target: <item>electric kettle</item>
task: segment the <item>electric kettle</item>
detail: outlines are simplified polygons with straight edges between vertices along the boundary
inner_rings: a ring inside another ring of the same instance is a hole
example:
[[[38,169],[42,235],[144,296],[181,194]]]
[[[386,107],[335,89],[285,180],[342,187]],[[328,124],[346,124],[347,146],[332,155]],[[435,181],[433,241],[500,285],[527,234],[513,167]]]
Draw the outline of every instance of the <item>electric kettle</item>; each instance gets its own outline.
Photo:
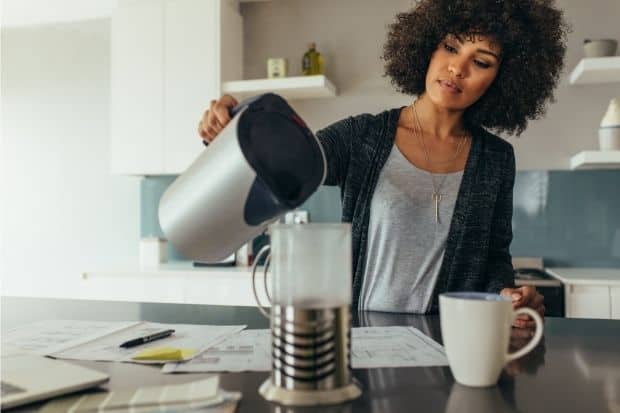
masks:
[[[187,170],[170,185],[161,198],[159,208],[159,218],[160,224],[169,241],[186,257],[193,260],[206,262],[222,260],[265,230],[267,226],[285,213],[298,207],[310,197],[324,181],[326,173],[326,162],[323,149],[318,140],[302,120],[281,96],[269,93],[243,101],[231,111],[231,120],[212,143],[208,145]]]

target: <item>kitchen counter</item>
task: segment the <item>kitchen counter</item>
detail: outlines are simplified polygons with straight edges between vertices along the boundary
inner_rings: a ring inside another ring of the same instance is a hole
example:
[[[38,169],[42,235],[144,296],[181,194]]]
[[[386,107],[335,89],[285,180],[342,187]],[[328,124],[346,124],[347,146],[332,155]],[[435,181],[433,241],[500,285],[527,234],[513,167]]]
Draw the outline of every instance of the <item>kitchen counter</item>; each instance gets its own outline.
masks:
[[[567,285],[595,285],[616,286],[620,286],[620,269],[588,268],[561,268],[546,268],[547,272]]]
[[[363,395],[352,403],[331,407],[297,409],[293,408],[279,408],[263,400],[257,392],[258,387],[267,377],[268,373],[230,373],[220,374],[222,388],[243,392],[243,397],[236,411],[257,413],[268,412],[340,412],[378,412],[385,413],[409,411],[498,413],[505,412],[562,412],[620,412],[620,321],[547,318],[545,322],[545,336],[533,352],[509,364],[503,371],[497,386],[478,389],[465,387],[455,383],[448,367],[354,369],[354,375],[362,385]],[[246,324],[251,328],[268,328],[268,322],[255,308],[235,307],[159,304],[136,304],[142,311],[124,316],[128,320],[143,319],[162,322],[219,324]],[[97,319],[122,317],[121,311],[129,311],[120,303],[89,301],[50,300],[2,297],[2,322],[7,323],[7,316],[23,317],[23,308],[29,308],[29,315],[38,314],[37,319]],[[182,383],[205,378],[207,374],[184,374],[164,375],[159,372],[159,367],[126,363],[86,362],[74,362],[106,372],[112,377],[106,388],[119,390],[168,383]],[[362,312],[354,315],[354,326],[379,326],[402,325],[413,326],[441,343],[439,317],[431,316]],[[17,412],[33,412],[40,407],[40,403],[12,411]],[[521,345],[514,339],[510,344]]]
[[[251,283],[251,267],[222,266],[208,267],[194,267],[191,262],[171,262],[154,269],[144,270],[138,269],[89,271],[82,273],[78,289],[74,292],[75,296],[63,298],[82,298],[94,300],[111,300],[116,301],[215,305],[229,305],[252,306],[256,304]],[[257,292],[264,306],[268,303],[263,286],[263,266],[258,266],[256,277]]]

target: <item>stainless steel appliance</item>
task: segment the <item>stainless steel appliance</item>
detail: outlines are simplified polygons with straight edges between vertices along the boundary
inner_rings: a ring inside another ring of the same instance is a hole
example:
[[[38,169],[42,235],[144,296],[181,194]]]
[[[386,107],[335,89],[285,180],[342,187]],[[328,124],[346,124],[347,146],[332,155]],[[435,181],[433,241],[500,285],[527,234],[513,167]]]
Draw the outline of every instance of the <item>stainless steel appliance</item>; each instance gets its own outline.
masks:
[[[565,309],[564,286],[562,282],[552,276],[544,270],[543,257],[513,257],[512,262],[515,272],[515,282],[516,286],[530,285],[536,287],[539,292],[545,297],[545,307],[546,309],[545,316],[558,317],[565,317]]]
[[[325,179],[326,163],[323,149],[316,137],[282,97],[268,93],[244,101],[231,111],[232,119],[218,136],[176,180],[170,185],[161,198],[159,206],[159,220],[166,237],[185,257],[202,262],[216,262],[225,259],[247,242],[262,233],[269,225],[287,212],[299,207],[315,192]]]

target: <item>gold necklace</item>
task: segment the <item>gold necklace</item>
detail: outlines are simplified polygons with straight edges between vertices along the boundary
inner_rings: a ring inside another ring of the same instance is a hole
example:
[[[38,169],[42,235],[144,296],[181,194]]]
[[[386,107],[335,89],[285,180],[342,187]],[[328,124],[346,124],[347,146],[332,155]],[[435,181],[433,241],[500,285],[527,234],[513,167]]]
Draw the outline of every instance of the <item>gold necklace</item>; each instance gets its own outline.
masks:
[[[436,224],[440,224],[439,211],[439,204],[442,198],[442,194],[440,192],[441,187],[447,177],[446,173],[438,186],[435,181],[435,174],[429,171],[432,179],[433,189],[432,199],[435,204],[435,210]],[[412,112],[417,127],[414,130],[415,134],[421,141],[424,151],[427,164],[431,167],[430,155],[427,147],[426,147],[423,135],[424,135],[415,107],[415,102],[411,104]],[[465,132],[463,132],[455,153],[452,159],[447,160],[449,161],[440,162],[441,164],[454,162],[458,157],[464,144],[468,137],[467,137]]]

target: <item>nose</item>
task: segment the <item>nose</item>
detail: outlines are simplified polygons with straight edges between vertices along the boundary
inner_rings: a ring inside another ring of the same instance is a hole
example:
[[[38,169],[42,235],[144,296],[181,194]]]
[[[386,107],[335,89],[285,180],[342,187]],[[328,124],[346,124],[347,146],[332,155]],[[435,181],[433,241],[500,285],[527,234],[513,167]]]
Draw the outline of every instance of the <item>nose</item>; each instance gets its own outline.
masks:
[[[448,66],[448,70],[450,74],[457,78],[461,78],[465,77],[466,71],[466,67],[465,60],[457,57],[451,59]]]

